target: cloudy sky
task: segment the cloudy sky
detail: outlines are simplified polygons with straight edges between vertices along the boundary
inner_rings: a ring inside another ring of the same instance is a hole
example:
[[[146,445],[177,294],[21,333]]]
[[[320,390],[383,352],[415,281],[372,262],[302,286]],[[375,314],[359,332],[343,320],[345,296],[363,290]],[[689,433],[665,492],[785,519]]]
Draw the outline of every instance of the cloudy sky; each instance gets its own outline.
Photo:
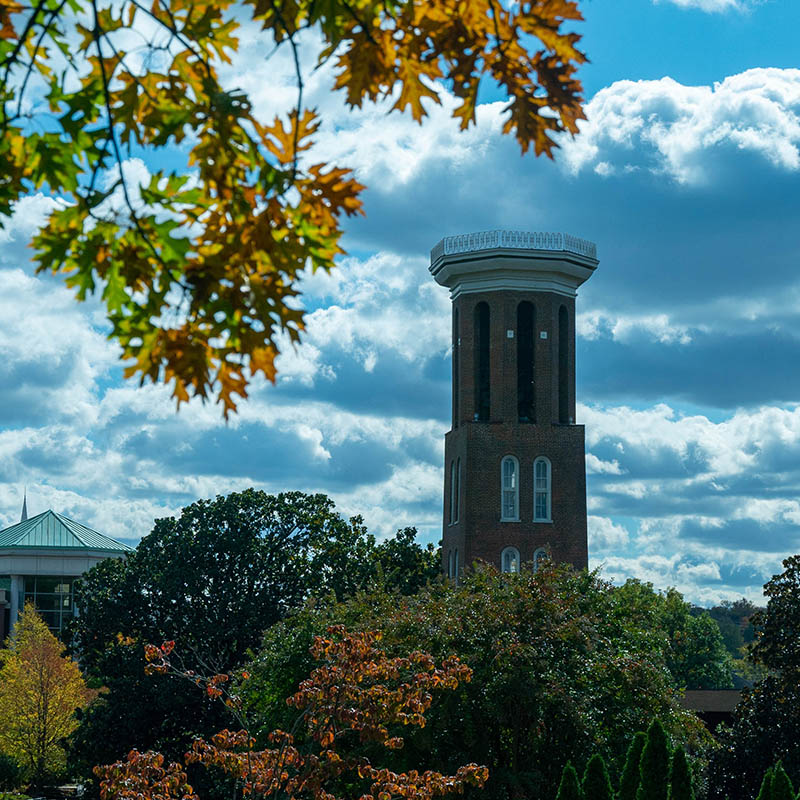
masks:
[[[501,136],[503,98],[487,92],[474,129],[458,133],[447,94],[423,127],[380,106],[348,113],[323,70],[309,76],[308,94],[325,119],[317,153],[354,169],[365,184],[366,218],[347,222],[346,256],[333,274],[309,277],[302,286],[309,315],[305,344],[280,356],[278,386],[260,386],[230,424],[222,423],[218,407],[192,403],[177,414],[165,390],[123,382],[116,347],[106,341],[102,313],[90,302],[81,306],[54,280],[34,276],[27,243],[53,202],[38,195],[22,201],[0,237],[0,527],[18,521],[24,485],[31,514],[52,508],[111,535],[135,540],[149,531],[154,518],[172,514],[195,499],[250,487],[328,492],[344,514],[361,514],[378,537],[415,524],[426,541],[439,541],[441,521],[443,436],[449,425],[449,299],[427,274],[429,249],[444,235],[498,228],[568,232],[597,242],[601,266],[578,295],[578,421],[586,424],[590,557],[613,580],[636,575],[661,587],[676,586],[698,603],[759,596],[762,583],[780,569],[781,558],[800,550],[800,223],[800,4],[795,0],[585,0],[580,31],[592,63],[583,69],[588,118],[576,140],[565,140],[554,162],[520,156],[516,143]],[[292,96],[291,71],[255,30],[245,28],[241,53],[226,76],[231,85],[246,89],[263,115],[288,106]],[[132,161],[128,173],[145,179],[153,163]]]

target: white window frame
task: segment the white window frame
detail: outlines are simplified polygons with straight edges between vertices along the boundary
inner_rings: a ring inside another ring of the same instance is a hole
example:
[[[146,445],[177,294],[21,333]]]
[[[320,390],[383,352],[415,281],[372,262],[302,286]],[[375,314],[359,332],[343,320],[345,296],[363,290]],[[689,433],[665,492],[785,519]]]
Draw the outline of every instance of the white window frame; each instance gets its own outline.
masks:
[[[520,572],[520,554],[518,548],[511,546],[504,548],[501,554],[501,572],[516,574]],[[506,560],[508,556],[511,560],[510,568],[506,570]]]
[[[519,463],[517,458],[511,455],[507,455],[501,461],[500,477],[501,479],[501,521],[514,522],[520,521],[519,514]],[[513,494],[513,516],[507,514],[506,509],[507,505],[506,501],[509,494]],[[511,486],[507,487],[506,474],[506,467],[507,463],[513,465],[513,472],[511,476]]]
[[[534,459],[533,470],[534,502],[533,519],[534,522],[552,522],[552,468],[550,460],[542,455]],[[537,466],[540,464],[546,464],[545,487],[541,486],[537,477]],[[546,501],[546,516],[539,515],[539,505],[538,500],[544,494]]]
[[[535,573],[539,568],[543,560],[549,559],[550,555],[547,549],[543,547],[535,549],[537,550],[534,552],[533,561],[533,567]]]

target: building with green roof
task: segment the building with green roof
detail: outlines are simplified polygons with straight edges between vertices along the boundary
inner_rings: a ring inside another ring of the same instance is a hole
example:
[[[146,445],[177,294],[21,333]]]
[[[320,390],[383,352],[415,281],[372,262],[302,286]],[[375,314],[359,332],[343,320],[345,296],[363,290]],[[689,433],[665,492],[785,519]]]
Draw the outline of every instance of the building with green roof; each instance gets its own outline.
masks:
[[[51,510],[27,519],[27,506],[25,501],[21,521],[0,531],[0,643],[12,631],[18,616],[25,603],[32,602],[52,631],[58,635],[72,616],[76,614],[73,589],[75,580],[94,565],[108,558],[123,558],[132,550],[128,546]]]

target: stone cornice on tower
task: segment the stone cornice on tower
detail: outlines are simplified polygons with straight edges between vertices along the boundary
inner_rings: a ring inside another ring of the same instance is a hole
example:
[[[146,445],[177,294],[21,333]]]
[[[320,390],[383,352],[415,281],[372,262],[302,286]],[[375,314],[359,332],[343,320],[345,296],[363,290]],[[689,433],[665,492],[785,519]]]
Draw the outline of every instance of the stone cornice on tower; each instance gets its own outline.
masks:
[[[498,290],[523,291],[547,291],[571,297],[576,295],[578,287],[590,277],[599,263],[595,244],[568,234],[495,230],[445,237],[431,251],[430,273],[438,283],[449,288],[452,300],[463,294]]]

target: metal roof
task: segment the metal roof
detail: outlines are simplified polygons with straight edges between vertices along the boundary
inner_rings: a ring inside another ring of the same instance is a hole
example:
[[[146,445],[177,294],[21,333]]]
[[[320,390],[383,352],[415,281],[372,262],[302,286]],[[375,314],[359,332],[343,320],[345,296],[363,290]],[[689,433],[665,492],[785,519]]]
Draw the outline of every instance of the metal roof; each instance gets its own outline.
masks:
[[[132,548],[53,511],[49,510],[0,531],[0,548],[45,548],[113,551],[123,553],[131,552]]]

